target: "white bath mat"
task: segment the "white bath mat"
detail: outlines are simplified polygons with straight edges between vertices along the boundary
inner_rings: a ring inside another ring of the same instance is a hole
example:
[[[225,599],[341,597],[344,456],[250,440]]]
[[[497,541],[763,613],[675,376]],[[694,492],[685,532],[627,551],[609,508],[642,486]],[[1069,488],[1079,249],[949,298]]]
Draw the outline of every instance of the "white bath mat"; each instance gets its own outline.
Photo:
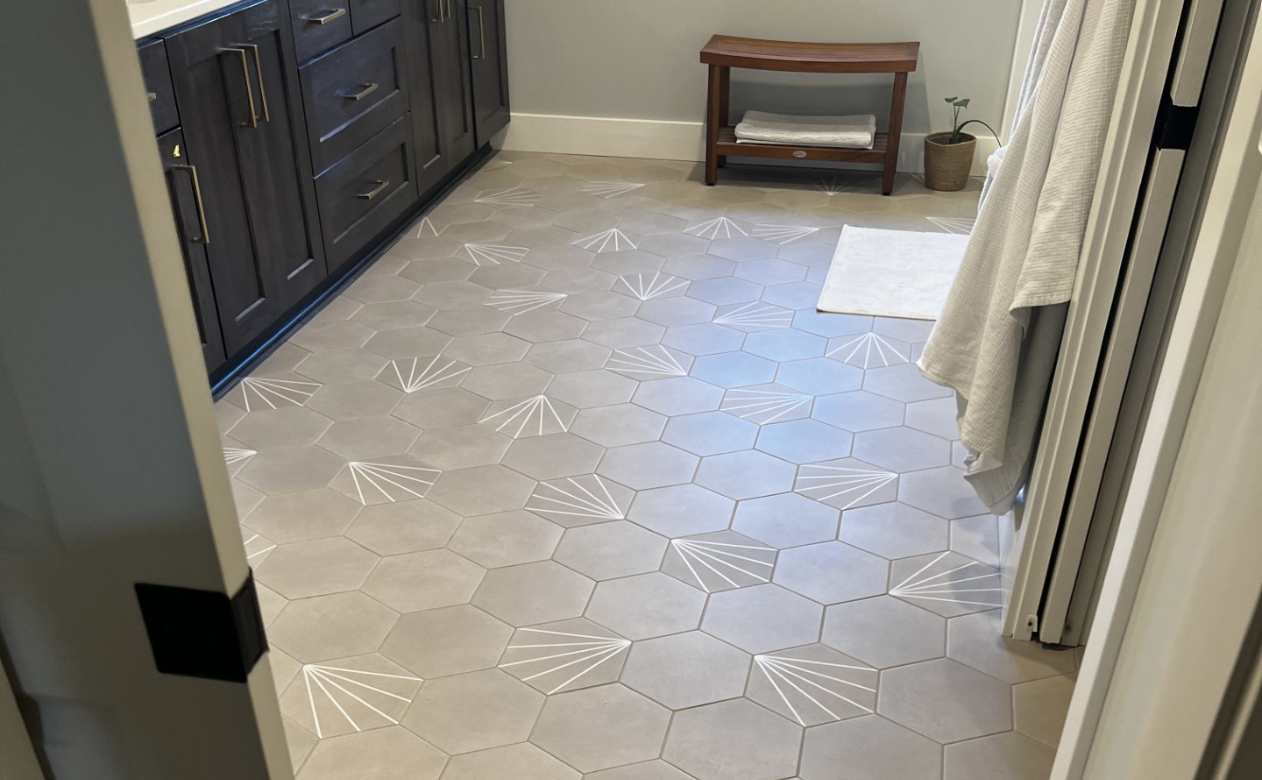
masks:
[[[968,236],[947,233],[891,230],[845,226],[842,232],[818,304],[819,311],[931,320],[938,319],[966,248]]]

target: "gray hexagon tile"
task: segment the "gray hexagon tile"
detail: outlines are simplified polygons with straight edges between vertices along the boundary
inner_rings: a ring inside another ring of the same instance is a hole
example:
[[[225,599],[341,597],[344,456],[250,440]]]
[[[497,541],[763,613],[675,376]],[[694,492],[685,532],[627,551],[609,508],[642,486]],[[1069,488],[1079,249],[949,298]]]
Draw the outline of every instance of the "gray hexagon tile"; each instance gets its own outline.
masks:
[[[757,332],[746,337],[744,347],[746,351],[777,361],[794,361],[823,356],[826,348],[826,342],[823,338],[791,329],[777,329]]]
[[[750,666],[750,655],[699,631],[689,632],[637,642],[632,647],[621,677],[623,684],[672,709],[681,709],[737,697],[743,693]]]
[[[468,604],[408,613],[402,615],[382,645],[380,653],[424,678],[442,677],[494,667],[513,633],[511,626]]]
[[[788,491],[792,488],[794,477],[794,467],[785,461],[754,450],[710,456],[702,459],[695,481],[700,485],[735,499],[746,499]]]
[[[849,431],[858,432],[898,426],[903,423],[905,412],[905,405],[900,402],[860,390],[817,398],[814,405],[813,416],[818,419],[830,424]]]
[[[670,717],[668,710],[624,686],[617,683],[563,693],[549,697],[530,738],[533,743],[582,771],[589,772],[656,758],[660,753]]]
[[[759,425],[805,418],[811,415],[813,396],[798,392],[782,385],[772,383],[751,387],[729,389],[725,394],[720,409],[732,415]]]
[[[1058,745],[1075,682],[1071,677],[1058,676],[1019,684],[1013,687],[1014,717],[1015,730],[1054,749]]]
[[[669,416],[699,413],[718,409],[723,397],[723,389],[691,377],[674,378],[645,381],[640,384],[632,399],[634,403],[664,415]]]
[[[791,463],[797,464],[839,459],[851,454],[852,434],[813,419],[803,419],[763,425],[759,432],[756,448]]]
[[[855,437],[853,452],[854,456],[881,467],[900,473],[948,465],[950,461],[950,443],[946,440],[908,427],[895,427],[858,433]]]
[[[411,423],[424,431],[444,427],[464,426],[476,423],[489,404],[488,400],[461,388],[444,388],[416,392],[404,397],[393,411],[394,416]]]
[[[952,742],[1010,730],[1012,726],[1011,691],[1007,684],[948,659],[938,659],[887,670],[882,675],[878,703],[878,713],[939,742]]]
[[[359,589],[378,562],[378,556],[340,536],[279,545],[257,567],[258,580],[288,599],[297,599]]]
[[[891,778],[902,780],[940,780],[942,769],[942,747],[927,738],[878,716],[867,716],[833,723],[807,730],[803,747],[800,771],[801,780],[887,780]]]
[[[360,592],[352,591],[291,601],[268,627],[268,639],[300,662],[310,663],[376,652],[398,618],[398,613]]]
[[[885,560],[841,542],[826,542],[782,551],[774,579],[776,583],[819,602],[829,604],[857,599],[884,593],[889,567]]]
[[[484,780],[488,778],[514,777],[520,780],[580,780],[579,773],[543,751],[527,743],[512,745],[459,755],[452,758],[443,774],[444,780]]]
[[[867,368],[865,374],[862,389],[900,401],[908,403],[952,396],[952,391],[934,383],[924,377],[914,364],[905,364]]]
[[[501,657],[499,668],[548,695],[608,684],[619,680],[631,642],[606,628],[583,617],[557,622],[520,628],[515,633]]]
[[[627,516],[633,521],[651,530],[668,537],[677,537],[724,530],[729,526],[735,504],[732,500],[694,484],[677,485],[641,491],[635,496]]]
[[[775,378],[777,366],[774,362],[742,351],[735,351],[699,357],[692,365],[691,375],[712,385],[727,388],[769,383]]]
[[[340,535],[349,527],[362,507],[356,502],[326,487],[310,491],[263,497],[261,501],[243,520],[243,524],[280,544]]]
[[[746,339],[745,334],[738,330],[711,323],[673,326],[667,329],[662,341],[665,346],[699,356],[739,350]]]
[[[600,461],[604,452],[603,448],[571,433],[558,433],[548,435],[518,439],[511,446],[503,459],[503,464],[536,479],[548,480],[590,473]]]
[[[437,780],[445,764],[445,757],[439,750],[402,727],[395,726],[338,736],[322,741],[315,745],[300,774],[301,780],[335,780],[346,777],[377,777],[383,780]]]
[[[829,606],[825,613],[822,642],[875,667],[885,668],[942,657],[945,652],[945,619],[887,596],[878,596]]]
[[[294,446],[314,444],[333,424],[332,419],[300,406],[286,405],[273,409],[265,409],[245,414],[228,432],[234,440],[250,448],[258,449],[282,446]]]
[[[948,547],[948,523],[940,518],[899,502],[889,502],[884,504],[848,510],[842,516],[840,539],[847,543],[890,559],[909,557],[944,550]]]
[[[862,382],[864,372],[825,358],[811,358],[804,360],[796,360],[781,364],[775,381],[802,392],[817,395],[837,393],[858,390]]]
[[[633,640],[645,639],[694,629],[698,627],[707,600],[704,593],[660,572],[655,572],[621,579],[604,581],[598,584],[586,609],[585,616]]]
[[[400,612],[409,612],[469,602],[486,572],[482,567],[447,550],[430,550],[382,558],[362,586],[363,591]]]
[[[818,642],[823,609],[820,605],[776,585],[767,584],[715,593],[711,595],[702,624],[702,629],[751,653],[763,653]]]
[[[348,538],[382,556],[395,555],[442,547],[446,545],[461,522],[459,516],[428,500],[368,505],[361,510],[345,533]]]
[[[492,465],[445,472],[431,489],[427,497],[461,515],[468,516],[489,514],[523,508],[535,485],[533,480],[502,466]]]
[[[552,556],[562,536],[562,527],[530,512],[520,510],[466,518],[449,542],[450,549],[484,567],[495,568],[545,560]]]
[[[961,780],[979,778],[1002,780],[1039,780],[1050,776],[1055,750],[1017,733],[1009,732],[948,745],[945,749],[944,760],[944,780]]]
[[[837,535],[839,513],[835,508],[806,498],[795,493],[784,493],[742,501],[738,504],[731,529],[781,549],[835,539]]]
[[[897,497],[900,479],[899,475],[855,458],[844,458],[824,463],[802,465],[798,469],[793,490],[807,497],[844,510],[892,501]]]
[[[979,499],[958,468],[948,466],[905,474],[899,481],[898,497],[901,501],[947,519],[961,518],[985,513],[988,509]]]
[[[664,758],[701,780],[726,780],[739,777],[745,780],[774,780],[792,775],[797,769],[802,730],[798,726],[745,699],[734,699],[684,711],[676,714],[663,754]]]
[[[586,774],[584,780],[690,780],[689,776],[664,761],[658,760],[653,760]]]
[[[523,358],[528,362],[545,370],[557,374],[592,370],[603,367],[612,353],[611,349],[580,339],[574,339],[534,344]]]
[[[610,522],[573,527],[566,531],[553,556],[556,561],[596,580],[604,580],[655,571],[660,566],[667,547],[667,539],[630,522],[618,520]]]
[[[636,490],[643,490],[690,482],[700,460],[695,456],[661,442],[650,442],[608,449],[596,473]]]
[[[574,433],[606,447],[617,447],[654,441],[659,438],[666,423],[666,417],[630,403],[580,410],[570,429]]]
[[[486,669],[427,681],[401,722],[405,727],[446,752],[454,754],[520,743],[527,739],[544,702],[543,694],[497,669]]]
[[[1001,613],[996,610],[959,616],[947,621],[947,656],[1009,683],[1019,683],[1059,675],[1073,675],[1076,666],[1073,651],[1048,649],[1036,643],[1016,641],[1003,637]]]

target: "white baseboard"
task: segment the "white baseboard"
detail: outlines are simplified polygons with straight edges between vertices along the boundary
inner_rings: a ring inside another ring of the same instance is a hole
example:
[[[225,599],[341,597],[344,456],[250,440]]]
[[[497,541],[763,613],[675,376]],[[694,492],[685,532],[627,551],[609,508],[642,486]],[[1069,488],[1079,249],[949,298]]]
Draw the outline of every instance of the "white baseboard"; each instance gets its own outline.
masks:
[[[504,150],[586,155],[696,161],[704,160],[704,126],[702,122],[521,113],[514,112],[500,147]],[[923,173],[923,140],[927,133],[903,133],[899,151],[898,171],[911,173]],[[986,158],[999,146],[994,136],[978,136],[978,145],[973,164],[973,175],[985,175]]]

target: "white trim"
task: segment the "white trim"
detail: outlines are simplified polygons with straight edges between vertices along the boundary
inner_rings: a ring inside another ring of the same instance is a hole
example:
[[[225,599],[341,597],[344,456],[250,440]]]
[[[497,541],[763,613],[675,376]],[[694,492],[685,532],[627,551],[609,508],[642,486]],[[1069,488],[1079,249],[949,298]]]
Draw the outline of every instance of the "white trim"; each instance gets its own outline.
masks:
[[[504,150],[515,151],[692,161],[702,161],[704,157],[704,122],[525,113],[515,112],[500,145]],[[898,171],[920,174],[923,170],[923,132],[904,132],[901,139]],[[980,134],[973,163],[972,175],[985,176],[986,159],[999,145],[993,136]],[[788,161],[775,161],[781,166]]]
[[[1022,0],[1018,18],[1018,24],[1010,68],[1009,84],[1006,95],[1002,123],[1000,131],[1005,137],[1011,136],[1018,102],[1025,74],[1033,49],[1034,36],[1037,29],[1043,3],[1042,0]]]

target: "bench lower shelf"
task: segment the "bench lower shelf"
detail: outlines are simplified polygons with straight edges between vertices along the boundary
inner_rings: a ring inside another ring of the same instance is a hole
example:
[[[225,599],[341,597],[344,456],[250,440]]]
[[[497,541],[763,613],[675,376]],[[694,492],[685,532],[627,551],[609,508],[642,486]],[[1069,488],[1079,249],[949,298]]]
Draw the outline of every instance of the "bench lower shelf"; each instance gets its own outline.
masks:
[[[876,133],[872,149],[862,149],[815,146],[796,146],[776,144],[738,143],[732,126],[721,127],[715,150],[719,156],[734,156],[842,162],[856,162],[881,164],[885,162],[888,149],[888,133]]]

